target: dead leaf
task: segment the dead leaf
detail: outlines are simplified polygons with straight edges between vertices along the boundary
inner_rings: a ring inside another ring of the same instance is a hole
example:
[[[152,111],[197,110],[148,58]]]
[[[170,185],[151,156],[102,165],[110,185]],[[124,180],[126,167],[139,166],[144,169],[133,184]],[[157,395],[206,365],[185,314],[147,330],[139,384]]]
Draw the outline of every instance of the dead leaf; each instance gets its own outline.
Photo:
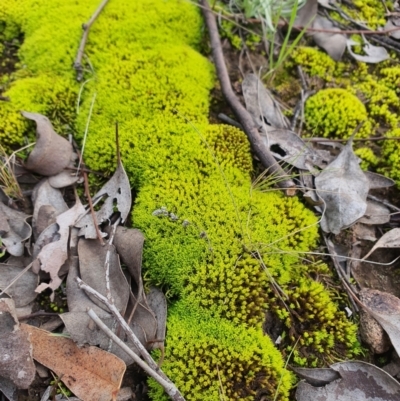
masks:
[[[31,342],[33,346],[33,358],[53,371],[73,393],[83,401],[109,401],[117,396],[126,367],[124,362],[114,355],[95,347],[84,347],[80,348],[70,339],[54,335],[51,333],[26,324],[21,324],[21,330],[31,335]]]
[[[358,220],[358,222],[369,225],[380,225],[388,223],[390,220],[390,210],[385,206],[378,202],[373,201],[368,199],[367,204],[367,208],[365,213],[363,217]]]
[[[330,383],[335,380],[340,379],[340,375],[334,369],[328,368],[317,368],[319,369],[311,368],[304,368],[292,367],[293,371],[302,379],[305,379],[309,383],[315,386],[322,386]]]
[[[321,220],[321,228],[326,232],[330,232],[337,234],[343,229],[351,225],[365,214],[367,207],[366,199],[369,191],[369,182],[363,173],[358,163],[358,159],[354,154],[352,148],[352,139],[350,139],[337,158],[326,167],[315,179],[315,184],[318,196],[324,200],[326,205],[325,212]]]
[[[315,17],[317,13],[318,9],[318,1],[316,0],[307,0],[305,5],[298,10],[296,18],[294,24],[295,27],[305,27],[311,23]]]
[[[400,18],[397,16],[393,16],[389,18],[386,24],[383,29],[386,30],[390,30],[396,28],[400,28]],[[389,35],[395,39],[399,40],[400,38],[400,29],[398,30],[394,30],[390,32],[389,31]]]
[[[322,387],[315,387],[303,381],[299,382],[296,392],[296,401],[308,401],[312,400],[327,401],[398,401],[400,396],[400,384],[393,378],[381,369],[373,365],[359,361],[348,361],[334,364],[330,368],[339,374],[340,378],[333,381]]]
[[[364,171],[364,175],[368,178],[370,190],[372,189],[387,188],[393,186],[395,183],[395,181],[391,179],[380,174],[375,173],[367,171]]]
[[[347,39],[347,48],[352,57],[356,60],[361,62],[370,63],[378,63],[386,60],[390,58],[389,54],[385,48],[381,46],[375,46],[371,44],[363,36],[364,45],[362,45],[365,55],[360,55],[352,52],[351,47],[354,46],[360,46],[360,43],[356,42],[351,39]]]
[[[317,15],[313,23],[312,28],[316,29],[333,31],[337,31],[339,33],[323,32],[314,32],[309,36],[312,36],[316,44],[320,47],[325,50],[332,59],[339,62],[346,48],[347,42],[346,36],[340,33],[341,31],[339,28],[335,27],[331,21],[326,18]]]
[[[131,193],[129,181],[123,166],[120,161],[116,170],[112,177],[92,199],[94,203],[101,199],[105,200],[100,209],[96,214],[97,222],[99,225],[110,218],[116,209],[120,212],[121,223],[124,223],[130,211],[131,205]],[[88,239],[93,239],[97,238],[97,235],[92,216],[88,214],[78,221],[75,227],[80,228],[79,235],[83,235]]]
[[[375,242],[377,239],[375,233],[375,227],[357,222],[357,223],[354,224],[353,228],[353,232],[356,238],[361,240],[365,240]]]
[[[48,179],[45,179],[35,186],[32,196],[32,201],[34,205],[34,209],[32,223],[35,238],[48,226],[56,221],[56,217],[69,209],[65,202],[61,192],[51,186]],[[39,212],[41,210],[40,220],[39,218]],[[44,210],[43,207],[47,207]]]
[[[116,229],[114,239],[114,244],[122,262],[126,265],[130,274],[134,280],[133,292],[136,297],[143,287],[142,280],[142,271],[141,273],[142,261],[143,245],[145,239],[142,232],[137,229],[129,229],[125,227],[118,226]],[[110,235],[111,227],[107,227],[105,231]]]
[[[102,246],[98,240],[91,240],[80,238],[78,245],[79,264],[80,274],[83,281],[105,297],[107,297],[106,282],[106,258],[109,262],[109,283],[111,295],[113,299],[114,304],[123,316],[128,302],[130,289],[127,281],[123,273],[120,265],[119,258],[113,245]],[[93,296],[89,293],[89,298],[96,304],[108,312],[108,308]]]
[[[10,401],[18,401],[18,392],[17,388],[13,383],[11,380],[5,378],[0,376],[0,392],[3,393],[6,398]]]
[[[400,299],[389,293],[371,289],[363,289],[360,293],[360,300],[362,297],[362,303],[367,307],[365,311],[371,314],[383,328],[389,336],[390,340],[398,355],[400,355]]]
[[[64,138],[58,135],[54,130],[51,123],[48,118],[40,114],[27,112],[23,111],[22,114],[26,118],[36,122],[37,128],[37,139],[36,144],[29,156],[25,166],[27,169],[44,176],[51,176],[59,173],[69,164],[73,153],[71,144]]]
[[[58,238],[54,241],[45,245],[40,251],[37,256],[37,259],[40,263],[41,270],[50,274],[51,280],[49,284],[43,283],[37,287],[36,292],[41,292],[48,288],[52,289],[53,291],[58,288],[62,281],[59,276],[58,273],[62,265],[64,264],[68,257],[68,244],[70,229],[81,215],[85,213],[85,210],[78,198],[75,205],[70,209],[58,216],[56,224],[58,228],[57,234]],[[49,227],[41,235],[45,234]]]
[[[78,345],[88,344],[93,345],[97,345],[101,348],[113,353],[125,362],[127,366],[134,362],[131,356],[127,355],[119,346],[114,343],[110,343],[110,339],[99,329],[86,312],[89,309],[93,309],[97,315],[101,318],[108,328],[126,342],[125,334],[116,323],[116,319],[110,314],[92,302],[85,292],[79,288],[75,280],[78,276],[78,265],[72,265],[67,278],[67,299],[69,312],[60,315],[66,327],[66,331]],[[131,322],[130,327],[141,341],[144,346],[149,347],[143,335],[143,330],[139,327],[135,327]],[[139,355],[139,352],[129,338],[126,344],[135,352]]]
[[[62,171],[56,175],[49,177],[49,183],[52,187],[57,189],[60,188],[64,188],[68,186],[70,186],[76,183],[80,180],[80,177],[70,170],[67,169]]]
[[[2,244],[6,247],[8,253],[14,256],[22,256],[24,252],[24,242],[30,238],[32,233],[31,226],[25,221],[29,216],[22,212],[13,209],[0,202],[0,236],[2,240]]]
[[[287,129],[290,125],[288,119],[284,116],[278,103],[274,99],[272,95],[265,87],[261,80],[254,74],[247,74],[244,79],[242,85],[242,89],[247,111],[250,113],[257,127],[262,126],[265,124],[270,127],[276,128]]]
[[[30,271],[28,271],[20,277],[11,287],[7,289],[6,293],[14,300],[15,306],[19,308],[27,305],[35,299],[37,295],[35,291],[39,279],[37,275]],[[22,267],[15,266],[8,264],[0,264],[0,290],[5,289],[12,280],[20,273],[25,269]]]
[[[15,313],[14,304],[13,300],[9,299],[0,299],[0,376],[11,381],[17,388],[27,389],[35,378],[36,369],[32,357],[32,351],[31,344],[29,340],[29,334],[22,331],[19,328],[18,320]]]
[[[399,248],[400,246],[400,228],[394,228],[384,234],[372,248],[362,259],[363,260],[367,259],[376,249],[381,248]]]
[[[155,337],[156,340],[160,341],[152,345],[151,349],[158,348],[160,343],[163,344],[166,336],[166,331],[167,309],[167,303],[165,295],[162,291],[155,287],[151,287],[149,292],[146,297],[149,308],[153,311],[157,321],[157,331]]]

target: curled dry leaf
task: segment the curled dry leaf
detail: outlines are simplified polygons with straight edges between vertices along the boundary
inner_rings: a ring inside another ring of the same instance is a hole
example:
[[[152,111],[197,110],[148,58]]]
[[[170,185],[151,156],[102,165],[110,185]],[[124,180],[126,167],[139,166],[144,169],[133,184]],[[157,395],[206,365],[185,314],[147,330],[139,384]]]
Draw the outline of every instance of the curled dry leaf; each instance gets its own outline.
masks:
[[[257,127],[262,131],[262,139],[264,143],[269,149],[276,159],[282,160],[299,168],[307,170],[312,169],[313,165],[320,165],[322,161],[317,153],[316,153],[296,134],[288,129],[289,125],[288,121],[280,109],[279,105],[273,98],[270,92],[264,86],[260,79],[254,73],[246,75],[242,85],[243,93],[247,109]]]
[[[387,188],[392,186],[395,185],[395,181],[391,179],[380,174],[367,171],[364,171],[364,175],[368,178],[370,190],[372,189]]]
[[[58,273],[62,265],[64,264],[68,257],[68,244],[70,229],[81,215],[85,213],[85,210],[78,198],[75,205],[70,209],[58,216],[56,224],[58,229],[55,241],[48,243],[41,248],[37,256],[37,259],[40,263],[41,270],[50,274],[51,280],[49,284],[43,283],[38,286],[36,290],[39,293],[43,291],[47,288],[54,290],[58,288],[61,283],[61,280]],[[41,237],[49,229],[55,225],[52,225],[42,233]]]
[[[163,345],[165,339],[166,333],[167,307],[167,303],[165,295],[162,291],[155,287],[151,287],[150,291],[147,295],[147,302],[151,310],[153,311],[157,321],[157,331],[155,337],[156,340],[160,340],[153,344],[151,349],[160,347],[160,344]]]
[[[395,39],[400,39],[400,20],[399,16],[391,16],[393,17],[389,18],[386,24],[383,29],[386,30],[392,30],[393,28],[393,31],[392,31],[388,34]],[[394,30],[396,27],[397,29],[398,30]]]
[[[336,31],[339,33],[325,32],[314,32],[312,36],[316,44],[327,52],[328,54],[333,60],[338,61],[341,59],[346,48],[347,40],[346,36],[340,33],[340,29],[334,26],[332,22],[326,18],[317,15],[313,23],[312,27],[315,29],[331,31]]]
[[[17,388],[27,389],[34,379],[36,371],[32,356],[32,349],[28,334],[20,330],[14,307],[14,302],[10,299],[0,299],[0,376],[11,381]]]
[[[30,271],[28,271],[20,277],[11,287],[7,289],[6,293],[14,300],[15,306],[19,308],[27,305],[31,302],[36,298],[37,294],[35,290],[38,284],[38,276]],[[15,277],[25,269],[22,267],[15,266],[8,264],[0,264],[0,290],[6,288],[10,282],[12,282]]]
[[[114,244],[119,255],[122,261],[127,267],[130,274],[134,281],[133,286],[133,292],[136,297],[141,292],[143,287],[142,280],[142,272],[141,274],[142,260],[143,246],[145,238],[140,230],[136,229],[129,229],[125,227],[118,226],[116,229],[114,239]],[[106,232],[110,234],[111,227],[107,227]]]
[[[319,369],[311,368],[302,368],[292,367],[293,371],[302,379],[304,379],[309,383],[315,386],[322,386],[330,383],[335,380],[340,379],[340,375],[334,370],[330,368],[317,368]]]
[[[354,154],[352,148],[352,140],[350,139],[337,158],[326,167],[315,179],[315,184],[318,196],[324,200],[326,206],[324,215],[321,220],[321,228],[326,232],[330,232],[337,234],[343,229],[351,225],[365,214],[367,206],[366,200],[369,189],[369,182],[363,173],[358,163],[358,159]]]
[[[400,299],[393,295],[385,292],[369,289],[363,289],[360,293],[360,298],[365,306],[365,311],[371,314],[387,333],[398,355],[400,355]]]
[[[375,46],[371,44],[363,37],[364,44],[363,46],[363,50],[365,53],[365,55],[361,55],[354,53],[351,49],[352,46],[360,46],[360,43],[356,42],[351,39],[347,40],[347,48],[352,57],[356,60],[361,62],[370,63],[378,63],[386,60],[390,58],[388,51],[383,47],[379,46]]]
[[[121,223],[124,223],[130,211],[131,205],[131,193],[129,181],[123,166],[119,160],[117,169],[111,178],[93,198],[94,204],[102,198],[104,201],[99,211],[96,212],[97,223],[100,224],[110,218],[116,209],[120,212]],[[84,235],[86,239],[93,239],[97,238],[97,235],[92,216],[88,214],[78,221],[75,226],[80,229],[79,234],[80,236]]]
[[[331,366],[332,370],[338,373],[339,377],[337,380],[332,374],[333,381],[321,387],[316,387],[302,380],[297,387],[296,396],[296,401],[308,401],[312,400],[327,401],[398,401],[400,396],[400,384],[391,376],[381,369],[371,364],[359,361],[348,361],[335,364]]]
[[[381,248],[399,248],[400,246],[400,228],[395,228],[385,233],[372,248],[363,258],[363,260],[367,259],[376,249]]]
[[[242,85],[242,89],[247,111],[249,112],[253,119],[257,127],[262,126],[265,124],[270,127],[276,128],[287,129],[290,125],[288,119],[284,116],[278,103],[274,99],[272,95],[264,86],[261,80],[254,74],[247,74],[244,79]]]
[[[0,236],[2,240],[2,244],[6,247],[8,253],[14,256],[22,256],[24,252],[24,242],[31,237],[32,230],[30,226],[26,221],[29,216],[22,212],[13,209],[0,202]]]
[[[48,179],[45,179],[35,186],[32,196],[32,201],[34,205],[34,209],[32,221],[32,224],[35,237],[37,237],[43,230],[56,221],[56,217],[69,209],[65,202],[61,192],[51,186]],[[39,211],[41,210],[40,219],[39,216]]]
[[[80,348],[70,339],[58,336],[55,336],[51,333],[26,324],[21,324],[21,330],[30,335],[31,342],[33,347],[33,358],[54,372],[73,393],[83,401],[109,401],[117,396],[126,367],[125,363],[114,355],[95,347],[84,347]]]
[[[36,122],[37,128],[37,139],[35,147],[30,154],[26,163],[26,168],[36,173],[46,176],[51,176],[59,173],[69,164],[73,153],[72,146],[66,139],[58,135],[54,130],[51,123],[48,118],[40,114],[27,112],[23,111],[22,114],[26,118]]]
[[[367,200],[367,207],[366,211],[364,215],[358,222],[369,225],[380,225],[388,223],[390,220],[390,210],[385,206],[378,202]]]

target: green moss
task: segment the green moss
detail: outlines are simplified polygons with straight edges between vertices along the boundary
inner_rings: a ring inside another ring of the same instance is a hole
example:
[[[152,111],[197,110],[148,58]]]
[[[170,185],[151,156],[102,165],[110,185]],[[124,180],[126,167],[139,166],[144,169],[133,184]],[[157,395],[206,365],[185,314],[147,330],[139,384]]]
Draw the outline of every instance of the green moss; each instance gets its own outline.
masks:
[[[227,400],[254,398],[254,393],[266,387],[272,400],[280,382],[281,399],[285,399],[293,378],[283,367],[283,360],[261,329],[265,311],[277,302],[271,295],[271,280],[287,289],[309,276],[300,268],[297,252],[306,252],[315,246],[318,237],[316,217],[295,198],[287,198],[277,191],[261,192],[251,185],[252,162],[249,144],[243,132],[231,127],[210,125],[208,121],[209,94],[215,83],[214,67],[197,51],[202,38],[202,20],[198,9],[185,1],[143,0],[139,1],[117,0],[109,3],[91,29],[86,49],[93,70],[85,73],[88,80],[82,90],[78,115],[74,114],[76,98],[80,86],[75,83],[71,66],[81,34],[80,24],[88,19],[98,3],[92,0],[81,6],[74,0],[53,0],[50,5],[46,0],[6,0],[0,7],[8,19],[18,24],[26,39],[20,50],[22,68],[16,74],[16,81],[9,90],[11,111],[3,116],[13,128],[10,141],[19,142],[26,129],[16,112],[21,107],[47,114],[60,128],[66,121],[76,132],[76,137],[82,140],[93,98],[94,104],[84,156],[88,167],[110,173],[115,169],[114,121],[119,121],[120,146],[123,162],[136,195],[132,216],[133,225],[143,231],[146,239],[142,265],[149,281],[165,288],[177,305],[173,306],[168,321],[166,370],[173,380],[182,384],[182,391],[188,399],[219,400],[213,355],[222,353],[221,379]],[[330,334],[338,339],[343,330],[338,323],[339,333],[335,334],[333,324]],[[153,399],[161,399],[160,390],[153,389]],[[190,366],[182,380],[181,367]],[[322,295],[311,293],[308,298],[320,299]],[[37,97],[37,86],[43,92]],[[234,364],[229,367],[229,354]],[[343,319],[342,315],[335,314],[334,318]],[[191,361],[200,361],[197,367]],[[321,331],[316,321],[316,331]],[[324,292],[328,300],[331,294]]]
[[[187,400],[215,401],[220,399],[239,400],[254,400],[256,395],[266,395],[268,399],[287,400],[290,387],[293,382],[293,376],[285,369],[280,355],[269,338],[265,336],[258,330],[246,328],[240,325],[235,325],[225,319],[217,319],[203,311],[199,311],[189,304],[179,303],[170,310],[168,331],[169,335],[163,369],[171,377],[175,377],[175,383],[184,393]],[[150,386],[150,393],[153,399],[159,401],[168,399],[159,386],[151,379]]]
[[[305,115],[308,130],[315,136],[332,137],[346,138],[350,137],[359,123],[364,122],[357,135],[361,137],[368,137],[371,133],[371,124],[368,120],[368,115],[364,104],[355,96],[343,89],[337,88],[330,88],[320,91],[315,95],[310,97],[307,101],[305,107]]]

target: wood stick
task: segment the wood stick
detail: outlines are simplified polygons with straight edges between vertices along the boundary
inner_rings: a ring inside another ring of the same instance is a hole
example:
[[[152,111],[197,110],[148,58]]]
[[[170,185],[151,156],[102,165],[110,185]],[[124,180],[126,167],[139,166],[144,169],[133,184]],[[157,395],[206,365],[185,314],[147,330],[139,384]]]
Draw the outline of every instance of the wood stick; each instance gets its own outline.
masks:
[[[90,29],[93,24],[101,12],[108,2],[110,0],[103,0],[100,4],[87,23],[84,23],[82,26],[83,32],[81,40],[75,60],[73,66],[77,73],[77,82],[81,81],[83,77],[83,71],[84,69],[82,64],[82,60],[84,52]]]
[[[255,154],[266,169],[268,169],[270,174],[276,176],[279,187],[285,190],[287,195],[293,196],[296,193],[295,184],[292,179],[286,179],[287,175],[274,158],[268,148],[262,143],[260,134],[251,116],[235,95],[233,91],[224,59],[221,42],[215,17],[211,10],[207,0],[200,0],[204,17],[209,33],[213,58],[224,97],[238,119],[249,139]]]

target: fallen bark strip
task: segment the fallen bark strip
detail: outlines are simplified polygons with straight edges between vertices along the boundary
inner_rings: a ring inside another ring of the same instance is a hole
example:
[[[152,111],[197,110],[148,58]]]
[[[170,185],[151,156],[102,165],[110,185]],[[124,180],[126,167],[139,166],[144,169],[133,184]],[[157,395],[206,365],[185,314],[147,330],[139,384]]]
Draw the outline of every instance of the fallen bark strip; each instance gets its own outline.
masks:
[[[294,182],[289,178],[287,173],[283,170],[274,158],[267,147],[262,143],[260,135],[257,128],[254,123],[252,118],[248,112],[236,96],[233,91],[224,59],[222,49],[221,42],[215,17],[211,10],[207,0],[200,0],[202,11],[209,33],[213,59],[215,64],[223,95],[238,119],[251,144],[255,154],[263,165],[268,170],[270,174],[275,176],[277,180],[277,184],[281,189],[285,189],[286,194],[290,196],[294,195],[296,191]]]
[[[89,20],[88,22],[82,25],[83,33],[81,40],[75,60],[73,66],[77,73],[77,82],[81,81],[83,77],[83,71],[84,69],[82,64],[82,60],[86,43],[88,38],[90,28],[93,24],[109,0],[103,0]]]

